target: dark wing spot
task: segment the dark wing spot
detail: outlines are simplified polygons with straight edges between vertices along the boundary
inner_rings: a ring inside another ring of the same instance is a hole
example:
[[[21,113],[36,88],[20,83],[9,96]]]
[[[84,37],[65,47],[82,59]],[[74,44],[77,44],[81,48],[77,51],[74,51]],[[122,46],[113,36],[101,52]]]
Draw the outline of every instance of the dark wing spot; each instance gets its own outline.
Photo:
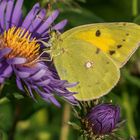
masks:
[[[62,50],[63,54],[65,51],[65,49],[63,47]]]
[[[115,51],[114,50],[110,50],[109,53],[111,55],[115,54]]]
[[[129,33],[126,33],[126,36],[129,36]]]
[[[123,26],[126,26],[126,23],[123,23]]]
[[[121,40],[125,42],[126,40],[125,39]]]
[[[99,85],[101,83],[98,81],[94,84]]]
[[[106,63],[107,64],[109,64],[108,60]]]
[[[99,30],[97,30],[95,34],[98,38],[101,34],[101,31]]]
[[[117,47],[118,49],[122,47],[122,45],[117,45]]]
[[[98,47],[96,50],[96,54],[99,54],[100,50]]]

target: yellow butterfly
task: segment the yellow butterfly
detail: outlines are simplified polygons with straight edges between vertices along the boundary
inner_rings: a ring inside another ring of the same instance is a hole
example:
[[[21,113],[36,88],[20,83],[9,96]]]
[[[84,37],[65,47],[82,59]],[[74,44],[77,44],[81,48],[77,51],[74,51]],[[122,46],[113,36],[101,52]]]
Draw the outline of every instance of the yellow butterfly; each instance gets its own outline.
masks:
[[[128,60],[134,52],[135,52],[139,45],[140,39],[140,26],[136,24],[132,23],[100,23],[96,24],[91,24],[77,27],[67,31],[60,35],[60,39],[58,39],[53,43],[51,55],[52,55],[55,66],[61,79],[66,80],[69,82],[79,82],[79,84],[73,88],[69,88],[70,91],[79,92],[74,96],[79,100],[87,100],[96,99],[108,93],[117,83],[120,77],[120,69]]]

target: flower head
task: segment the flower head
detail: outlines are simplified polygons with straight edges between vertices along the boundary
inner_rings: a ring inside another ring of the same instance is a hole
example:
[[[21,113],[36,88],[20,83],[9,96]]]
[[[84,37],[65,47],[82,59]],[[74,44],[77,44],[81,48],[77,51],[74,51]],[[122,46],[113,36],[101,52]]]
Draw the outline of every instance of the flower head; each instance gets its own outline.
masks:
[[[120,108],[117,106],[115,106],[111,104],[101,104],[99,105],[98,105],[92,108],[90,112],[87,115],[85,119],[86,127],[87,127],[87,131],[89,130],[95,135],[103,135],[110,134],[116,127],[117,123],[119,123],[120,119]]]
[[[57,24],[51,27],[52,24],[57,17],[59,13],[56,9],[47,19],[46,17],[46,13],[45,9],[41,9],[38,3],[34,5],[31,10],[23,20],[22,15],[22,10],[23,0],[17,0],[16,3],[12,0],[1,0],[0,3],[0,84],[4,84],[5,80],[14,74],[16,78],[17,87],[24,92],[29,92],[30,96],[34,98],[34,92],[38,93],[43,99],[49,102],[53,102],[55,105],[59,106],[59,104],[55,98],[54,99],[54,94],[65,97],[65,98],[70,100],[70,101],[75,103],[75,98],[74,100],[73,94],[65,88],[73,86],[76,84],[70,84],[65,81],[60,80],[54,67],[49,68],[49,62],[44,62],[43,49],[43,44],[40,44],[38,40],[42,40],[45,39],[45,42],[49,37],[49,30],[50,26],[53,30],[62,30],[65,25],[67,21],[64,20]],[[45,59],[48,60],[47,56]]]

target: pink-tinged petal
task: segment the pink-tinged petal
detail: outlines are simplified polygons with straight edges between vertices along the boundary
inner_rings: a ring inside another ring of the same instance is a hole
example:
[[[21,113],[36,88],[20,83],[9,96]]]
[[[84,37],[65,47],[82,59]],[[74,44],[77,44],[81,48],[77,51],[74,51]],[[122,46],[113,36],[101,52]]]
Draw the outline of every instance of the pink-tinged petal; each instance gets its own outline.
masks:
[[[22,27],[28,29],[30,25],[31,25],[37,14],[39,10],[40,7],[38,2],[37,5],[36,3],[26,17],[22,24]]]
[[[42,22],[43,22],[46,15],[46,11],[47,10],[43,9],[39,12],[38,16],[37,14],[36,16],[34,20],[35,21],[32,21],[31,25],[29,27],[29,31],[31,32],[35,32],[37,28],[39,28],[40,27]]]
[[[57,10],[55,10],[47,19],[40,27],[37,31],[37,33],[41,35],[43,33],[47,30],[58,16],[59,15],[59,11]]]
[[[7,30],[11,27],[11,23],[12,15],[14,7],[13,8],[14,4],[14,0],[10,0],[7,2],[6,15],[6,30]]]
[[[4,31],[5,25],[5,11],[7,2],[4,0],[2,2],[1,0],[0,7],[0,26]]]
[[[16,26],[14,25],[18,26],[21,19],[22,14],[22,10],[23,0],[17,0],[14,10],[12,16],[12,26]]]
[[[18,64],[16,65],[21,64],[22,64],[26,63],[26,59],[24,58],[18,57],[14,57],[16,58],[7,59],[7,63],[10,64],[15,65],[13,64]]]

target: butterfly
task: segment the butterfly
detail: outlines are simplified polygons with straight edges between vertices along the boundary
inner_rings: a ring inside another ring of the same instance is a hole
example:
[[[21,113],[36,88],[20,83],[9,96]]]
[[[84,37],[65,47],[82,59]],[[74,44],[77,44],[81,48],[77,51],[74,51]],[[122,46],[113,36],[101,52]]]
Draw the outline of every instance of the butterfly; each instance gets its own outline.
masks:
[[[110,92],[113,87],[117,84],[120,78],[120,68],[124,66],[124,65],[129,59],[139,46],[140,38],[140,26],[136,24],[132,23],[122,22],[117,23],[101,23],[85,25],[76,27],[69,30],[61,34],[60,37],[62,39],[56,39],[53,44],[51,48],[51,55],[53,59],[54,64],[59,75],[62,80],[68,80],[69,83],[78,82],[77,86],[67,89],[73,92],[78,92],[74,95],[77,100],[84,101],[95,99],[99,98]]]

